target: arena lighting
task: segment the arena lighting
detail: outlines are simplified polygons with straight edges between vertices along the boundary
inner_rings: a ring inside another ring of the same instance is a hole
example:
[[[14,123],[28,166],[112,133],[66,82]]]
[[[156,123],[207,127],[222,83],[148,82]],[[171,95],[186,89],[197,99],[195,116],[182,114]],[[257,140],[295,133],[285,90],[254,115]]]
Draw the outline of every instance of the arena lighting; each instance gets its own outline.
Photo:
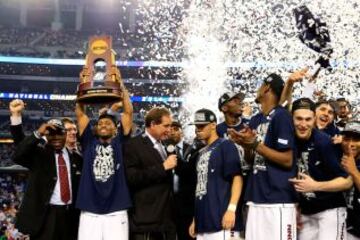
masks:
[[[60,59],[40,58],[22,57],[18,57],[0,56],[0,62],[7,63],[17,63],[34,64],[57,65],[83,66],[85,63],[84,59]],[[239,67],[244,69],[257,68],[289,68],[287,67],[296,68],[302,67],[307,64],[301,61],[283,62],[277,62],[261,61],[254,62],[229,62],[225,63],[226,67]],[[189,64],[185,61],[181,62],[159,61],[116,61],[116,65],[120,67],[183,67]],[[346,68],[360,66],[360,61],[349,61],[339,62],[334,60],[330,62],[333,68],[342,67]]]
[[[84,66],[86,60],[82,59],[56,59],[42,58],[20,57],[16,57],[0,56],[0,62],[9,63],[17,63],[34,64],[57,65],[83,66]],[[175,62],[171,62],[149,61],[116,61],[116,65],[122,67],[120,66],[127,67],[181,67],[183,63]]]
[[[28,93],[18,93],[0,92],[0,99],[26,99],[39,100],[60,101],[75,101],[76,97],[76,95],[61,94],[50,94]],[[178,97],[162,96],[132,96],[131,99],[132,102],[183,102],[183,98]]]
[[[7,138],[3,138],[5,139],[0,139],[0,143],[4,143],[8,144],[13,143],[13,139]]]

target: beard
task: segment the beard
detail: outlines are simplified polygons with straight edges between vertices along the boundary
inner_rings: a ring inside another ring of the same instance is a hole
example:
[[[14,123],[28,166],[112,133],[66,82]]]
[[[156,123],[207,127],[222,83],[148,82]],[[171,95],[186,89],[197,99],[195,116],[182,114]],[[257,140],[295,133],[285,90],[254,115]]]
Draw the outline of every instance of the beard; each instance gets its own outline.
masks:
[[[113,137],[115,135],[113,134],[106,134],[102,135],[98,134],[97,135],[98,138],[103,140],[107,140]]]

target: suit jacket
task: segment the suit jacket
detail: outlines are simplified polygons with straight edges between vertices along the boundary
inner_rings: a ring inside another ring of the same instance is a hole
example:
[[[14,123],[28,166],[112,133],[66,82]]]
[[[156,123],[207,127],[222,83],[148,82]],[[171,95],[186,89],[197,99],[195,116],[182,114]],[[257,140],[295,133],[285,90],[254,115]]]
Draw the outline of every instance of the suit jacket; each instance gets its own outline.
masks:
[[[133,202],[133,208],[129,210],[130,228],[131,232],[166,232],[175,230],[174,219],[173,193],[172,188],[172,170],[165,171],[163,164],[163,160],[151,141],[144,133],[131,139],[124,144],[124,157],[128,182]]]
[[[175,195],[177,210],[177,216],[182,215],[190,216],[192,217],[194,213],[195,190],[196,186],[197,177],[196,172],[196,156],[185,156],[185,154],[191,146],[185,142],[182,153],[182,157],[178,156],[177,168],[176,166],[175,171],[178,177],[178,191]]]
[[[36,138],[33,134],[27,137],[24,136],[21,125],[11,126],[11,131],[17,148],[14,157],[14,162],[29,169],[29,175],[26,190],[19,211],[17,215],[16,226],[22,233],[33,235],[37,234],[45,223],[44,221],[52,194],[57,180],[57,174],[54,150],[49,146],[43,144],[42,139]],[[72,203],[70,207],[73,208],[76,201],[77,191],[80,179],[82,166],[82,158],[79,154],[73,153],[68,151],[71,169],[70,169],[72,189]],[[78,210],[73,209],[69,223],[73,227],[72,234],[76,234],[78,225],[79,214]]]

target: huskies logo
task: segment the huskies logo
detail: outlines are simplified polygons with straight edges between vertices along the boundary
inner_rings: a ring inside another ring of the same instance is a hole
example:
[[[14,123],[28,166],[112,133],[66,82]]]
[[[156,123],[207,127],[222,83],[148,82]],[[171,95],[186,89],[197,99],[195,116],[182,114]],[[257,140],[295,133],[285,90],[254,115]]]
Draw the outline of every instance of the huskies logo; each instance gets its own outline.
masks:
[[[265,162],[265,158],[256,152],[255,153],[253,170],[255,175],[259,170],[262,171],[266,171],[267,168]],[[257,136],[257,140],[265,142],[265,137],[268,130],[269,124],[269,122],[261,124],[256,129],[258,134]]]
[[[308,151],[304,151],[303,153],[302,151],[300,158],[297,159],[298,172],[301,173],[308,175],[309,175],[309,153]],[[314,192],[305,192],[307,193],[302,193],[302,194],[306,199],[315,198],[316,196]]]
[[[113,149],[111,145],[106,146],[106,147],[102,145],[97,145],[96,150],[96,156],[93,165],[93,170],[94,176],[96,181],[105,182],[115,173],[114,164],[114,158]]]
[[[208,171],[208,166],[211,153],[211,151],[204,151],[200,156],[198,160],[196,168],[197,172],[197,178],[196,193],[194,194],[197,196],[195,197],[200,199],[207,194]]]

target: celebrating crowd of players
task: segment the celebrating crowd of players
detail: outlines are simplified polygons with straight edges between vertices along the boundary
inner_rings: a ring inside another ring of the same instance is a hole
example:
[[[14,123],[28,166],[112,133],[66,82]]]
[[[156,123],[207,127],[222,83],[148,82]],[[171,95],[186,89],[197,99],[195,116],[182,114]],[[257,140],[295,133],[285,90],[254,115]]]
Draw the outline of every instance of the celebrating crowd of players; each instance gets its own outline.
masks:
[[[224,93],[219,99],[218,107],[224,116],[224,122],[218,124],[216,115],[209,109],[199,109],[194,116],[196,139],[189,145],[183,141],[182,125],[173,119],[170,111],[165,108],[154,107],[145,115],[145,131],[141,134],[131,138],[133,108],[127,90],[122,86],[123,100],[100,112],[98,119],[93,125],[86,114],[86,106],[76,104],[77,125],[69,119],[52,119],[42,125],[29,136],[23,135],[21,115],[25,105],[20,99],[10,102],[11,130],[16,145],[15,162],[29,169],[28,185],[17,218],[17,228],[32,239],[52,239],[107,240],[111,239],[152,240],[185,240],[195,238],[199,240],[219,240],[242,239],[256,240],[281,239],[320,240],[360,239],[360,122],[352,115],[350,103],[344,98],[332,101],[322,99],[316,102],[308,98],[301,98],[291,102],[292,86],[305,77],[307,69],[293,72],[285,83],[278,74],[269,74],[257,91],[256,101],[260,107],[260,112],[250,118],[243,117],[245,93]],[[285,107],[283,103],[291,103]]]

